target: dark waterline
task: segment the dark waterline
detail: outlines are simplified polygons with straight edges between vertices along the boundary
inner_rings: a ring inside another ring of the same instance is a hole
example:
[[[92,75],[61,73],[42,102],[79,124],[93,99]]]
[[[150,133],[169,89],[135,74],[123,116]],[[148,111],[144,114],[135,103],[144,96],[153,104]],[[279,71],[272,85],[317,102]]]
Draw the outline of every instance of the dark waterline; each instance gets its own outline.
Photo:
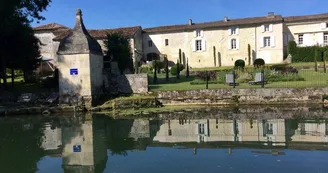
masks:
[[[76,172],[91,172],[126,173],[133,172],[149,173],[158,172],[210,172],[230,172],[235,173],[250,172],[283,173],[296,172],[300,173],[311,172],[327,173],[328,147],[328,119],[321,118],[293,119],[267,119],[263,118],[249,119],[216,118],[212,116],[207,118],[205,114],[199,118],[192,116],[185,116],[167,117],[163,115],[159,118],[121,119],[113,119],[108,116],[69,116],[43,117],[37,116],[4,118],[0,118],[0,172],[9,173],[32,173],[36,172],[45,173]]]

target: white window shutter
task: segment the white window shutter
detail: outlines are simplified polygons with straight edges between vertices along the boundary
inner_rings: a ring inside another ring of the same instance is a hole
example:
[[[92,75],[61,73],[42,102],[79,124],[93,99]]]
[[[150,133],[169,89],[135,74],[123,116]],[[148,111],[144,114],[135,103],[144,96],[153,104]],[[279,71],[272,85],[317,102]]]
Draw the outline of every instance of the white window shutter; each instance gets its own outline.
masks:
[[[232,34],[232,29],[230,27],[228,30],[229,36],[233,35]]]
[[[262,32],[263,34],[265,31],[265,25],[263,25],[261,26]]]
[[[236,49],[239,50],[240,46],[240,42],[238,37],[236,40]]]
[[[204,125],[204,131],[206,136],[209,136],[209,128],[207,123],[205,124]]]
[[[196,50],[196,40],[193,40],[192,43],[192,51],[195,52]]]
[[[197,36],[197,31],[194,31],[194,38],[198,37]]]
[[[271,43],[270,42],[271,46],[271,47],[275,47],[275,37],[273,36],[272,35],[270,39]]]
[[[195,134],[198,135],[199,133],[199,124],[197,122],[195,125]]]
[[[269,27],[269,31],[272,32],[273,30],[273,24],[270,24]]]
[[[263,48],[264,46],[264,37],[261,37],[260,43],[260,47]]]
[[[206,41],[204,40],[202,40],[202,51],[206,51]]]
[[[321,23],[321,29],[326,29],[326,23]]]
[[[239,27],[237,27],[236,29],[236,33],[238,36],[239,32]]]
[[[228,42],[228,49],[231,50],[232,46],[231,41],[232,43],[232,39],[229,39]]]
[[[202,29],[200,32],[202,39],[204,36],[204,31]]]

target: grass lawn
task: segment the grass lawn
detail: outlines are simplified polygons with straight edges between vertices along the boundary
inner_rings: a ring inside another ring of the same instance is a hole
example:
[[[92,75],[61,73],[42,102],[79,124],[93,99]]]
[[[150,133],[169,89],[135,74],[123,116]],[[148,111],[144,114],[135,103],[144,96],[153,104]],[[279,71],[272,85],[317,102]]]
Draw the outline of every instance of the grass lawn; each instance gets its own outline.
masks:
[[[303,77],[306,81],[301,81],[279,82],[275,82],[269,83],[264,87],[267,88],[298,88],[321,87],[327,87],[328,85],[328,73],[319,72],[315,72],[312,70],[301,70],[300,72],[299,70],[299,75]],[[189,83],[195,79],[195,77],[186,78],[185,76],[181,76],[180,80],[175,79],[175,77],[172,77],[169,82],[165,82],[165,74],[159,74],[158,76],[158,80],[157,84],[153,84],[152,82],[152,78],[150,78],[150,91],[158,91],[181,90],[192,90],[205,89],[205,84],[203,85],[192,85]],[[209,84],[209,89],[229,88],[233,88],[232,87],[224,84]],[[261,86],[259,85],[253,85],[251,86],[246,83],[242,83],[238,86],[235,87],[238,88],[261,88]]]

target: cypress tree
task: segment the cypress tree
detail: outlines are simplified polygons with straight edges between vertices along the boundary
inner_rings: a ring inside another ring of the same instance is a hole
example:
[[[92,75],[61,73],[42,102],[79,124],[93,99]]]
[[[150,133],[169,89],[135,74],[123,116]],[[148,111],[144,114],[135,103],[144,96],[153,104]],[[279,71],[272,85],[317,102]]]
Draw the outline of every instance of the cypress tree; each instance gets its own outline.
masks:
[[[249,43],[248,46],[248,65],[251,65],[251,47]]]
[[[324,73],[326,73],[327,72],[326,67],[326,59],[328,59],[328,50],[325,50],[324,53],[323,61],[324,67]]]
[[[213,46],[213,51],[214,63],[215,68],[216,66],[216,48],[217,47]]]
[[[154,74],[153,83],[157,83],[157,64],[155,61],[154,68]]]
[[[180,65],[182,61],[182,53],[180,48],[179,50],[179,61]]]
[[[177,60],[177,65],[176,63],[177,68],[175,69],[177,69],[176,76],[177,79],[180,79],[180,67],[179,60]]]
[[[165,67],[166,77],[166,81],[169,81],[169,73],[168,60],[166,56],[165,58]]]
[[[186,71],[186,76],[188,79],[189,75],[189,65],[188,60],[187,58]]]
[[[319,71],[318,70],[318,66],[317,61],[318,60],[320,56],[319,52],[320,54],[319,50],[315,50],[315,54],[314,58],[315,64],[315,72]]]

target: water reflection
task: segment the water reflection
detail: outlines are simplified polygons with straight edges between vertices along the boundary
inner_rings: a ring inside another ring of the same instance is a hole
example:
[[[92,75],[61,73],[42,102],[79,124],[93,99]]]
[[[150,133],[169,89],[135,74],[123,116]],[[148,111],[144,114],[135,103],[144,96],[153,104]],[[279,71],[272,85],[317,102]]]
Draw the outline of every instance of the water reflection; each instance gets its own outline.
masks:
[[[206,119],[189,118],[166,119],[141,119],[115,120],[105,116],[69,117],[63,117],[4,118],[0,119],[0,154],[1,172],[44,172],[44,170],[56,172],[104,172],[110,163],[109,157],[120,156],[129,157],[130,152],[153,152],[147,150],[157,148],[190,149],[190,154],[195,155],[202,153],[201,149],[225,149],[228,155],[234,155],[236,149],[244,148],[251,149],[251,154],[282,155],[289,155],[283,150],[327,150],[328,135],[328,121],[324,119],[306,120],[280,119],[218,119],[214,118]],[[48,164],[55,159],[61,159],[60,165]]]

